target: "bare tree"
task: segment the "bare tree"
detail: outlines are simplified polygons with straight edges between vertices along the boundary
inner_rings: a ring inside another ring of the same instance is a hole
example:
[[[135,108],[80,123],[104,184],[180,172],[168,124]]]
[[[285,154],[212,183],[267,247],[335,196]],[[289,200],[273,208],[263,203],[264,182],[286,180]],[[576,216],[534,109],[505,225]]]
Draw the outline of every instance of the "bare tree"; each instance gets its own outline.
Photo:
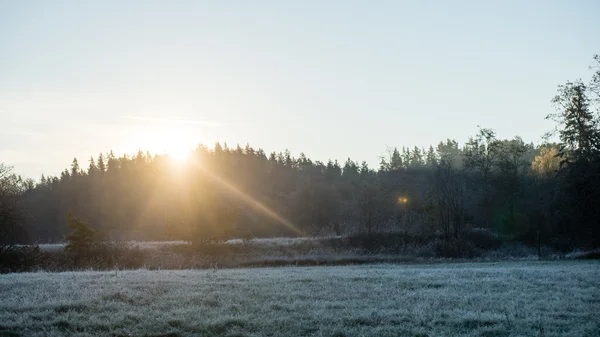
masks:
[[[393,204],[393,199],[386,196],[382,188],[381,184],[375,181],[374,177],[370,177],[371,181],[367,180],[360,188],[358,192],[357,199],[356,210],[361,229],[365,231],[369,234],[380,231],[382,225],[390,216],[390,205]]]
[[[7,166],[0,162],[0,257],[14,248],[22,236],[23,231],[21,226],[24,219],[24,214],[20,200],[22,189],[22,179],[12,172],[12,167]]]
[[[482,179],[483,204],[485,227],[490,229],[490,222],[492,210],[492,191],[490,188],[491,180],[497,166],[497,160],[499,148],[499,144],[494,130],[485,128],[480,128],[478,134],[475,138],[471,138],[465,145],[464,153],[465,157],[465,167],[478,173]]]
[[[462,229],[465,217],[464,197],[465,191],[464,181],[459,171],[453,167],[451,162],[447,160],[441,160],[437,167],[435,174],[433,193],[433,201],[436,208],[437,218],[442,228],[445,238],[449,240],[452,236],[458,238]]]

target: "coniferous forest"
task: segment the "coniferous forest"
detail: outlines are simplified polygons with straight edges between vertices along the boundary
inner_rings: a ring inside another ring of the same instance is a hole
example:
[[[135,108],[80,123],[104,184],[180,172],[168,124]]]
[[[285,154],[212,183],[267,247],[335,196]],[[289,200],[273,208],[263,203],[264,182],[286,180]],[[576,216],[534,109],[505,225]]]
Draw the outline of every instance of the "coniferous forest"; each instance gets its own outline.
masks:
[[[2,165],[0,205],[3,248],[15,243],[63,242],[71,230],[67,225],[67,215],[71,212],[108,237],[132,240],[182,240],[199,243],[221,241],[232,238],[344,235],[398,232],[427,234],[450,240],[459,240],[465,231],[476,228],[491,231],[506,238],[533,245],[541,244],[565,250],[600,246],[600,57],[595,55],[591,81],[578,80],[560,85],[551,103],[557,111],[547,117],[555,122],[556,127],[547,143],[535,145],[520,138],[499,139],[492,127],[474,129],[474,135],[464,145],[447,138],[424,148],[401,145],[390,149],[377,168],[349,158],[345,161],[314,161],[304,154],[295,155],[288,151],[268,153],[249,144],[241,145],[216,144],[212,146],[198,145],[187,162],[177,162],[165,155],[154,155],[141,151],[135,154],[118,156],[109,151],[88,159],[76,159],[58,176],[43,176],[37,181],[21,178],[6,165]]]

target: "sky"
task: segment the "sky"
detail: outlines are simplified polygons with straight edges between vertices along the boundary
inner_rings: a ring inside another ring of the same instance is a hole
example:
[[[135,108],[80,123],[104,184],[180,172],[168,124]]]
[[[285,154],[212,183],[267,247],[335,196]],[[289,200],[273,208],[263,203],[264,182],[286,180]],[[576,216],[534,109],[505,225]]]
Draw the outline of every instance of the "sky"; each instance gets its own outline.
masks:
[[[390,146],[428,146],[450,137],[462,143],[477,133],[478,126],[493,128],[502,139],[520,135],[526,142],[541,143],[543,134],[554,126],[543,118],[554,110],[550,102],[559,84],[579,78],[588,79],[593,55],[600,53],[600,1],[286,1],[16,1],[0,0],[0,160],[25,176],[57,175],[77,157],[82,167],[87,167],[89,157],[112,150],[118,155],[143,150],[154,152],[171,151],[175,147],[193,148],[199,142],[212,146],[217,141],[263,148],[267,152],[289,149],[296,157],[301,151],[314,160],[365,160],[374,167]]]

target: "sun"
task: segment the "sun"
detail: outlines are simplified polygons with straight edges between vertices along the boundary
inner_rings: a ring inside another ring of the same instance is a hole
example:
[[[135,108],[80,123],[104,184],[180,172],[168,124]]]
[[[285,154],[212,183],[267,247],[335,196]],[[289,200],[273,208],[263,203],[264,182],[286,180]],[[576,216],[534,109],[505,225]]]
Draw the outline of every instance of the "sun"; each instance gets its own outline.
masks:
[[[191,153],[186,147],[182,147],[174,146],[174,147],[165,151],[168,156],[177,161],[182,162],[189,160]]]
[[[190,158],[194,147],[197,143],[192,133],[184,128],[168,128],[162,127],[160,128],[155,128],[139,132],[137,137],[135,137],[135,142],[139,148],[143,148],[155,154],[166,155],[170,158],[179,163],[187,162]]]
[[[160,152],[164,153],[174,160],[178,162],[184,162],[189,160],[191,153],[193,144],[189,138],[183,133],[173,132],[169,132],[162,136],[157,139],[159,143],[158,146]]]

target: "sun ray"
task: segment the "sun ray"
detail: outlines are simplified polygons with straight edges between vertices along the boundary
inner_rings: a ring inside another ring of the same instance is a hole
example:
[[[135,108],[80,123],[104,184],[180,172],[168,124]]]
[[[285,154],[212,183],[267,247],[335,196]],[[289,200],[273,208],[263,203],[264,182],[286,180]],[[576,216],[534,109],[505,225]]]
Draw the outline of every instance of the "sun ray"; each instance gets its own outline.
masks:
[[[290,221],[281,216],[264,204],[242,191],[226,180],[209,170],[196,160],[192,160],[191,163],[195,167],[200,169],[204,173],[220,185],[224,187],[231,192],[242,201],[266,215],[277,221],[301,236],[306,234],[299,229]]]

